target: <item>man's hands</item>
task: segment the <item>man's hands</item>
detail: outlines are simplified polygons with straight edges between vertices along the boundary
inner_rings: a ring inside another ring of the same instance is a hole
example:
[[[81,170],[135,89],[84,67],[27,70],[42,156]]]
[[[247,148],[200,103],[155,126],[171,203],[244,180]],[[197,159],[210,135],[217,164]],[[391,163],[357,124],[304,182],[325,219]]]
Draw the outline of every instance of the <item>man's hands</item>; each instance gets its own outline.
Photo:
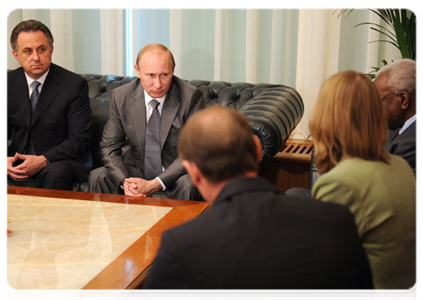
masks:
[[[162,185],[160,183],[157,179],[150,180],[146,180],[141,178],[135,178],[131,177],[133,178],[127,178],[123,184],[125,195],[130,196],[143,196],[145,197],[150,195],[153,193],[162,189]]]
[[[31,155],[25,155],[17,153],[12,157],[7,157],[7,173],[9,177],[16,181],[25,181],[32,176],[36,174],[40,171],[47,166],[47,160],[43,155],[39,156]],[[14,163],[19,160],[23,162],[17,166],[13,166]]]

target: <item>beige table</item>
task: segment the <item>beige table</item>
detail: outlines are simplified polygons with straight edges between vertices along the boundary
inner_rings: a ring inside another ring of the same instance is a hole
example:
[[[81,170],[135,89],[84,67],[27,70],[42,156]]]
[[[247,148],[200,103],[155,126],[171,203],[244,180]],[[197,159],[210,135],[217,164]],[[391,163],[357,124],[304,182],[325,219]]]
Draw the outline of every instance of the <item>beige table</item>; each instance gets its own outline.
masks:
[[[204,211],[209,206],[203,202],[125,196],[14,187],[8,187],[8,229],[12,231],[7,237],[8,281],[11,287],[19,289],[119,289],[136,288],[142,283],[158,249],[162,232],[195,217]]]

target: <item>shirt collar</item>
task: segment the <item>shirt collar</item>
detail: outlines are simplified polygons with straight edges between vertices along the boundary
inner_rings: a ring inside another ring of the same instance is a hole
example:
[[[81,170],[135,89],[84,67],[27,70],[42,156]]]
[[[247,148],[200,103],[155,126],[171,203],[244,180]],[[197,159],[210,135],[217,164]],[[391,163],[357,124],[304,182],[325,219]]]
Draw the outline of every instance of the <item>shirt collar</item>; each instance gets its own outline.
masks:
[[[40,87],[42,87],[43,86],[47,76],[49,72],[49,68],[41,77],[36,80],[32,78],[25,72],[25,75],[27,80],[28,88],[31,89],[31,85],[33,81],[37,81],[41,84]]]
[[[144,90],[145,103],[146,107],[148,106],[149,102],[153,99],[157,100],[160,104],[159,108],[164,106],[163,105],[163,104],[166,97],[166,93],[163,97],[159,98],[153,98]]]
[[[403,127],[399,130],[398,134],[400,135],[410,126],[416,121],[416,114],[410,118],[404,123]]]

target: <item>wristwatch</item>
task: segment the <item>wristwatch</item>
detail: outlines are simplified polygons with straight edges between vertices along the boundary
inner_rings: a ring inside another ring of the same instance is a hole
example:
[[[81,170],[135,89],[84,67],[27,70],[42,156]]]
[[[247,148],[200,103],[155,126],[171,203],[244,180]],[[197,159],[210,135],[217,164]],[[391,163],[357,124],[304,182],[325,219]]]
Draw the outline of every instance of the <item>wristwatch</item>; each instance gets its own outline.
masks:
[[[123,179],[122,180],[119,185],[122,190],[124,190],[124,185],[125,181],[127,178],[127,177]]]

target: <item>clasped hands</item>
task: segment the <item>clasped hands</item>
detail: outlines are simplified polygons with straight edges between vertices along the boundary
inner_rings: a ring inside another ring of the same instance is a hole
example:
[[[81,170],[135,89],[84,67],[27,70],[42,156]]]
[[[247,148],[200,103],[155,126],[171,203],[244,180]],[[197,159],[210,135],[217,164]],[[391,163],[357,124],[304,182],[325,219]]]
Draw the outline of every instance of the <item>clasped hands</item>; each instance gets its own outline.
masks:
[[[40,171],[47,166],[47,162],[46,158],[42,155],[38,156],[34,155],[25,155],[17,153],[12,157],[7,157],[7,173],[9,177],[16,181],[25,181],[32,176],[36,174]],[[19,160],[23,162],[16,166],[13,164]]]
[[[126,179],[123,185],[124,189],[125,195],[130,196],[143,196],[145,197],[150,195],[155,192],[163,188],[158,180],[159,179],[147,180],[140,178],[136,178],[132,177],[130,178],[126,178]]]

